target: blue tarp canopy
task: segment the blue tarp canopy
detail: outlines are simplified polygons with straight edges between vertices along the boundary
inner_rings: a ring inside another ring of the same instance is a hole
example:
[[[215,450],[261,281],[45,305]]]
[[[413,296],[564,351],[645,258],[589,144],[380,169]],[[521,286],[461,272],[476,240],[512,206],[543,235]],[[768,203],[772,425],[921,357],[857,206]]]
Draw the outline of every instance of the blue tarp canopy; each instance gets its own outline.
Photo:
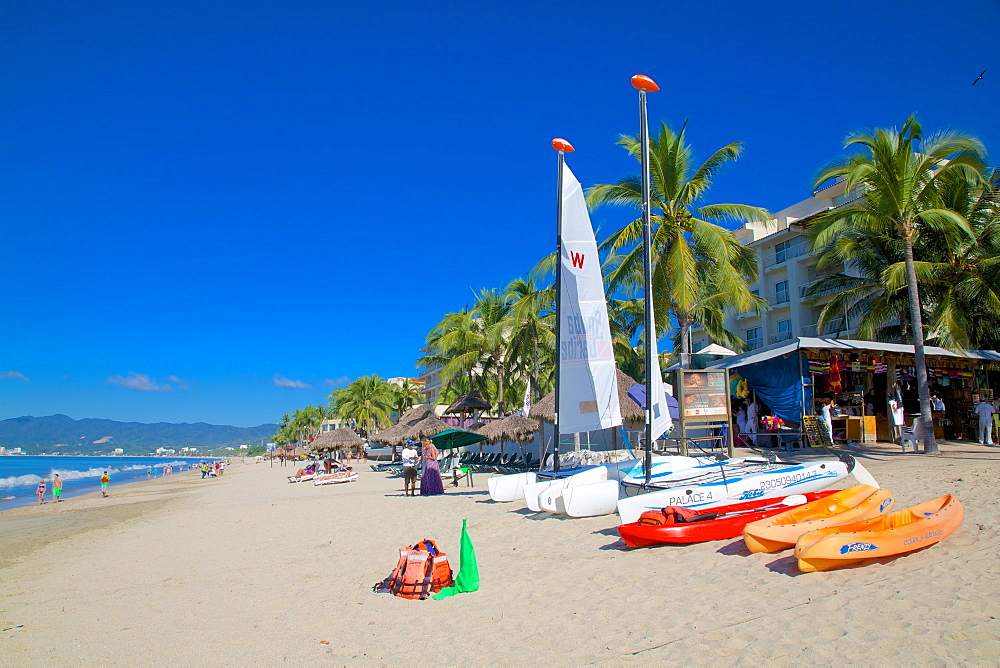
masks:
[[[747,382],[748,387],[770,408],[773,414],[788,422],[800,423],[803,412],[803,385],[808,383],[808,360],[803,352],[797,352],[784,356],[775,357],[759,362],[738,367],[736,370]],[[811,405],[809,393],[807,388],[806,405]]]
[[[627,392],[628,396],[640,406],[644,411],[646,408],[646,385],[636,383],[631,386]],[[679,420],[679,405],[677,399],[665,392],[667,406],[670,417],[674,420]]]

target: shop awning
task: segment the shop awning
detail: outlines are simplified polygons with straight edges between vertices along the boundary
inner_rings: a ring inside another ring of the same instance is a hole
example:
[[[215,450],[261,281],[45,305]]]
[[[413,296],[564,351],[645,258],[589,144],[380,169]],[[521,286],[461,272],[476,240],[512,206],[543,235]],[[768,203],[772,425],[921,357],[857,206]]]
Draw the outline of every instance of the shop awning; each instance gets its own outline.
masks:
[[[709,369],[729,369],[761,362],[791,353],[797,350],[826,350],[873,351],[908,354],[915,354],[913,345],[858,340],[812,337],[797,337],[765,347],[713,362],[705,366]],[[941,357],[1000,362],[1000,352],[989,350],[968,350],[961,352],[955,352],[941,347],[925,346],[924,350],[927,357]]]

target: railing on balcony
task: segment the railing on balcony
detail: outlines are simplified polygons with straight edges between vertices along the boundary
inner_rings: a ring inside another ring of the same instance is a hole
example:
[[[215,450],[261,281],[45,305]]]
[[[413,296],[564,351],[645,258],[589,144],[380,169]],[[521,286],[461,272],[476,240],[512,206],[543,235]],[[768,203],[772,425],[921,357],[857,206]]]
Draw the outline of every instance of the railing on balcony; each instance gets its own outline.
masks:
[[[847,327],[844,318],[837,318],[827,322],[820,331],[817,324],[809,325],[802,327],[802,336],[812,336],[810,337],[835,335],[846,331]]]
[[[804,241],[800,241],[782,249],[775,249],[773,253],[769,255],[765,262],[765,270],[791,259],[806,254],[808,249]]]
[[[772,296],[769,302],[771,307],[774,308],[784,306],[790,304],[790,291],[781,291]]]
[[[769,344],[772,344],[791,339],[792,335],[791,331],[784,332],[780,332],[769,336]]]
[[[751,350],[763,347],[764,343],[763,338],[752,338],[750,339],[746,339],[747,349]]]

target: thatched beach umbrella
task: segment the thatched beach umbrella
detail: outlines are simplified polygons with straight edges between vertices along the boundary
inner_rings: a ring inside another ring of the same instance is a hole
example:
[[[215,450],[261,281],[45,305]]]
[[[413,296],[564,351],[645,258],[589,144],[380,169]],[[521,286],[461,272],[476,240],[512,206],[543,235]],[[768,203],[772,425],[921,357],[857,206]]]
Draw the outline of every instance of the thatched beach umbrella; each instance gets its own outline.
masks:
[[[372,437],[374,441],[393,446],[401,445],[410,439],[417,440],[434,435],[450,427],[436,417],[429,409],[422,405],[413,408],[401,417],[397,424],[377,433]]]
[[[628,391],[636,381],[621,371],[616,369],[617,386],[621,413],[624,422],[644,424],[645,418],[644,409],[628,396]],[[548,394],[530,409],[529,413],[530,417],[553,423],[555,418],[555,395],[554,391]]]
[[[321,453],[336,452],[340,453],[345,452],[351,452],[352,448],[356,448],[362,445],[364,441],[353,430],[346,428],[340,428],[323,433],[309,444],[309,449],[313,452]]]
[[[477,389],[460,397],[445,409],[444,414],[449,415],[458,413],[462,415],[462,424],[464,424],[467,414],[490,409],[491,405],[481,394]]]
[[[507,441],[515,441],[523,459],[524,453],[520,444],[533,441],[535,432],[539,431],[539,421],[515,414],[499,420],[492,421],[476,431],[487,437],[487,443],[501,443],[501,452],[503,452],[502,442]]]
[[[504,441],[529,442],[534,439],[534,433],[539,430],[539,423],[535,420],[519,415],[511,415],[499,420],[491,421],[476,431],[487,437],[487,443],[495,443]]]

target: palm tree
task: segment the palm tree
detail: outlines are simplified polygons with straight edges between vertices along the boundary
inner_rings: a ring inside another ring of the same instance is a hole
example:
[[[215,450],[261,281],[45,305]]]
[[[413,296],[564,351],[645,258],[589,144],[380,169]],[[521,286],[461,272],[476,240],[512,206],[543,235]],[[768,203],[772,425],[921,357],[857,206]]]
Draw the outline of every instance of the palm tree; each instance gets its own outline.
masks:
[[[359,377],[344,388],[333,391],[327,398],[331,403],[331,411],[338,417],[350,420],[367,436],[380,428],[391,425],[390,417],[396,400],[394,386],[375,374]]]
[[[857,205],[842,210],[835,210],[820,219],[827,227],[816,239],[825,246],[840,230],[862,228],[900,239],[903,247],[905,282],[908,294],[910,322],[924,435],[925,454],[939,454],[933,430],[924,348],[924,332],[913,245],[924,229],[954,237],[965,236],[973,240],[974,234],[965,216],[942,206],[941,188],[946,175],[954,174],[954,178],[967,180],[974,188],[981,180],[983,146],[977,139],[951,132],[932,135],[925,139],[920,124],[911,115],[901,129],[876,129],[847,137],[846,147],[857,147],[862,150],[822,170],[816,180],[817,187],[831,179],[844,179],[846,191],[862,190],[862,195]]]
[[[509,359],[511,372],[520,380],[516,391],[523,394],[526,388],[533,403],[539,400],[552,385],[552,379],[555,344],[554,320],[555,316],[555,303],[554,286],[538,287],[533,276],[513,280],[506,288],[507,299],[510,304],[510,315],[511,319],[509,347],[510,351]]]
[[[762,208],[738,204],[699,205],[721,167],[737,159],[742,151],[742,143],[735,142],[722,147],[695,169],[692,149],[685,141],[686,123],[677,134],[664,123],[650,143],[653,305],[659,330],[668,329],[668,312],[676,320],[683,366],[687,364],[690,352],[689,335],[692,322],[715,328],[718,309],[730,308],[740,312],[763,308],[763,300],[750,292],[747,280],[756,280],[758,269],[754,253],[738,242],[733,232],[720,224],[765,223],[770,220],[770,213]],[[619,255],[614,260],[615,268],[605,277],[613,293],[619,288],[636,291],[642,286],[642,221],[641,216],[611,235],[601,246]],[[632,174],[611,185],[596,185],[588,191],[587,201],[592,208],[605,204],[626,205],[641,211],[642,197],[641,178]],[[619,142],[638,160],[641,156],[641,146],[638,136],[622,135]]]
[[[423,397],[420,386],[411,379],[408,378],[403,380],[401,384],[393,386],[394,404],[394,409],[398,415],[402,416],[405,412],[414,406],[421,403]]]
[[[974,348],[992,348],[1000,339],[1000,167],[983,173],[981,185],[970,184],[968,179],[953,172],[942,176],[940,191],[943,205],[965,217],[973,232],[973,237],[925,230],[914,249],[915,259],[914,265],[924,304],[929,308],[931,325],[927,334],[928,340],[938,345],[957,349]],[[905,286],[905,273],[895,266],[889,275],[891,285]]]
[[[832,273],[823,275],[808,286],[804,297],[816,300],[830,298],[821,310],[818,320],[818,332],[825,332],[827,325],[839,319],[844,320],[843,330],[852,322],[856,327],[858,336],[864,340],[897,341],[909,339],[908,297],[904,288],[890,288],[887,282],[886,268],[903,262],[902,242],[893,235],[889,236],[863,228],[844,229],[831,240],[826,232],[831,217],[807,227],[806,233],[811,249],[817,252],[817,270],[838,269]],[[828,239],[826,246],[819,246],[820,239]]]

